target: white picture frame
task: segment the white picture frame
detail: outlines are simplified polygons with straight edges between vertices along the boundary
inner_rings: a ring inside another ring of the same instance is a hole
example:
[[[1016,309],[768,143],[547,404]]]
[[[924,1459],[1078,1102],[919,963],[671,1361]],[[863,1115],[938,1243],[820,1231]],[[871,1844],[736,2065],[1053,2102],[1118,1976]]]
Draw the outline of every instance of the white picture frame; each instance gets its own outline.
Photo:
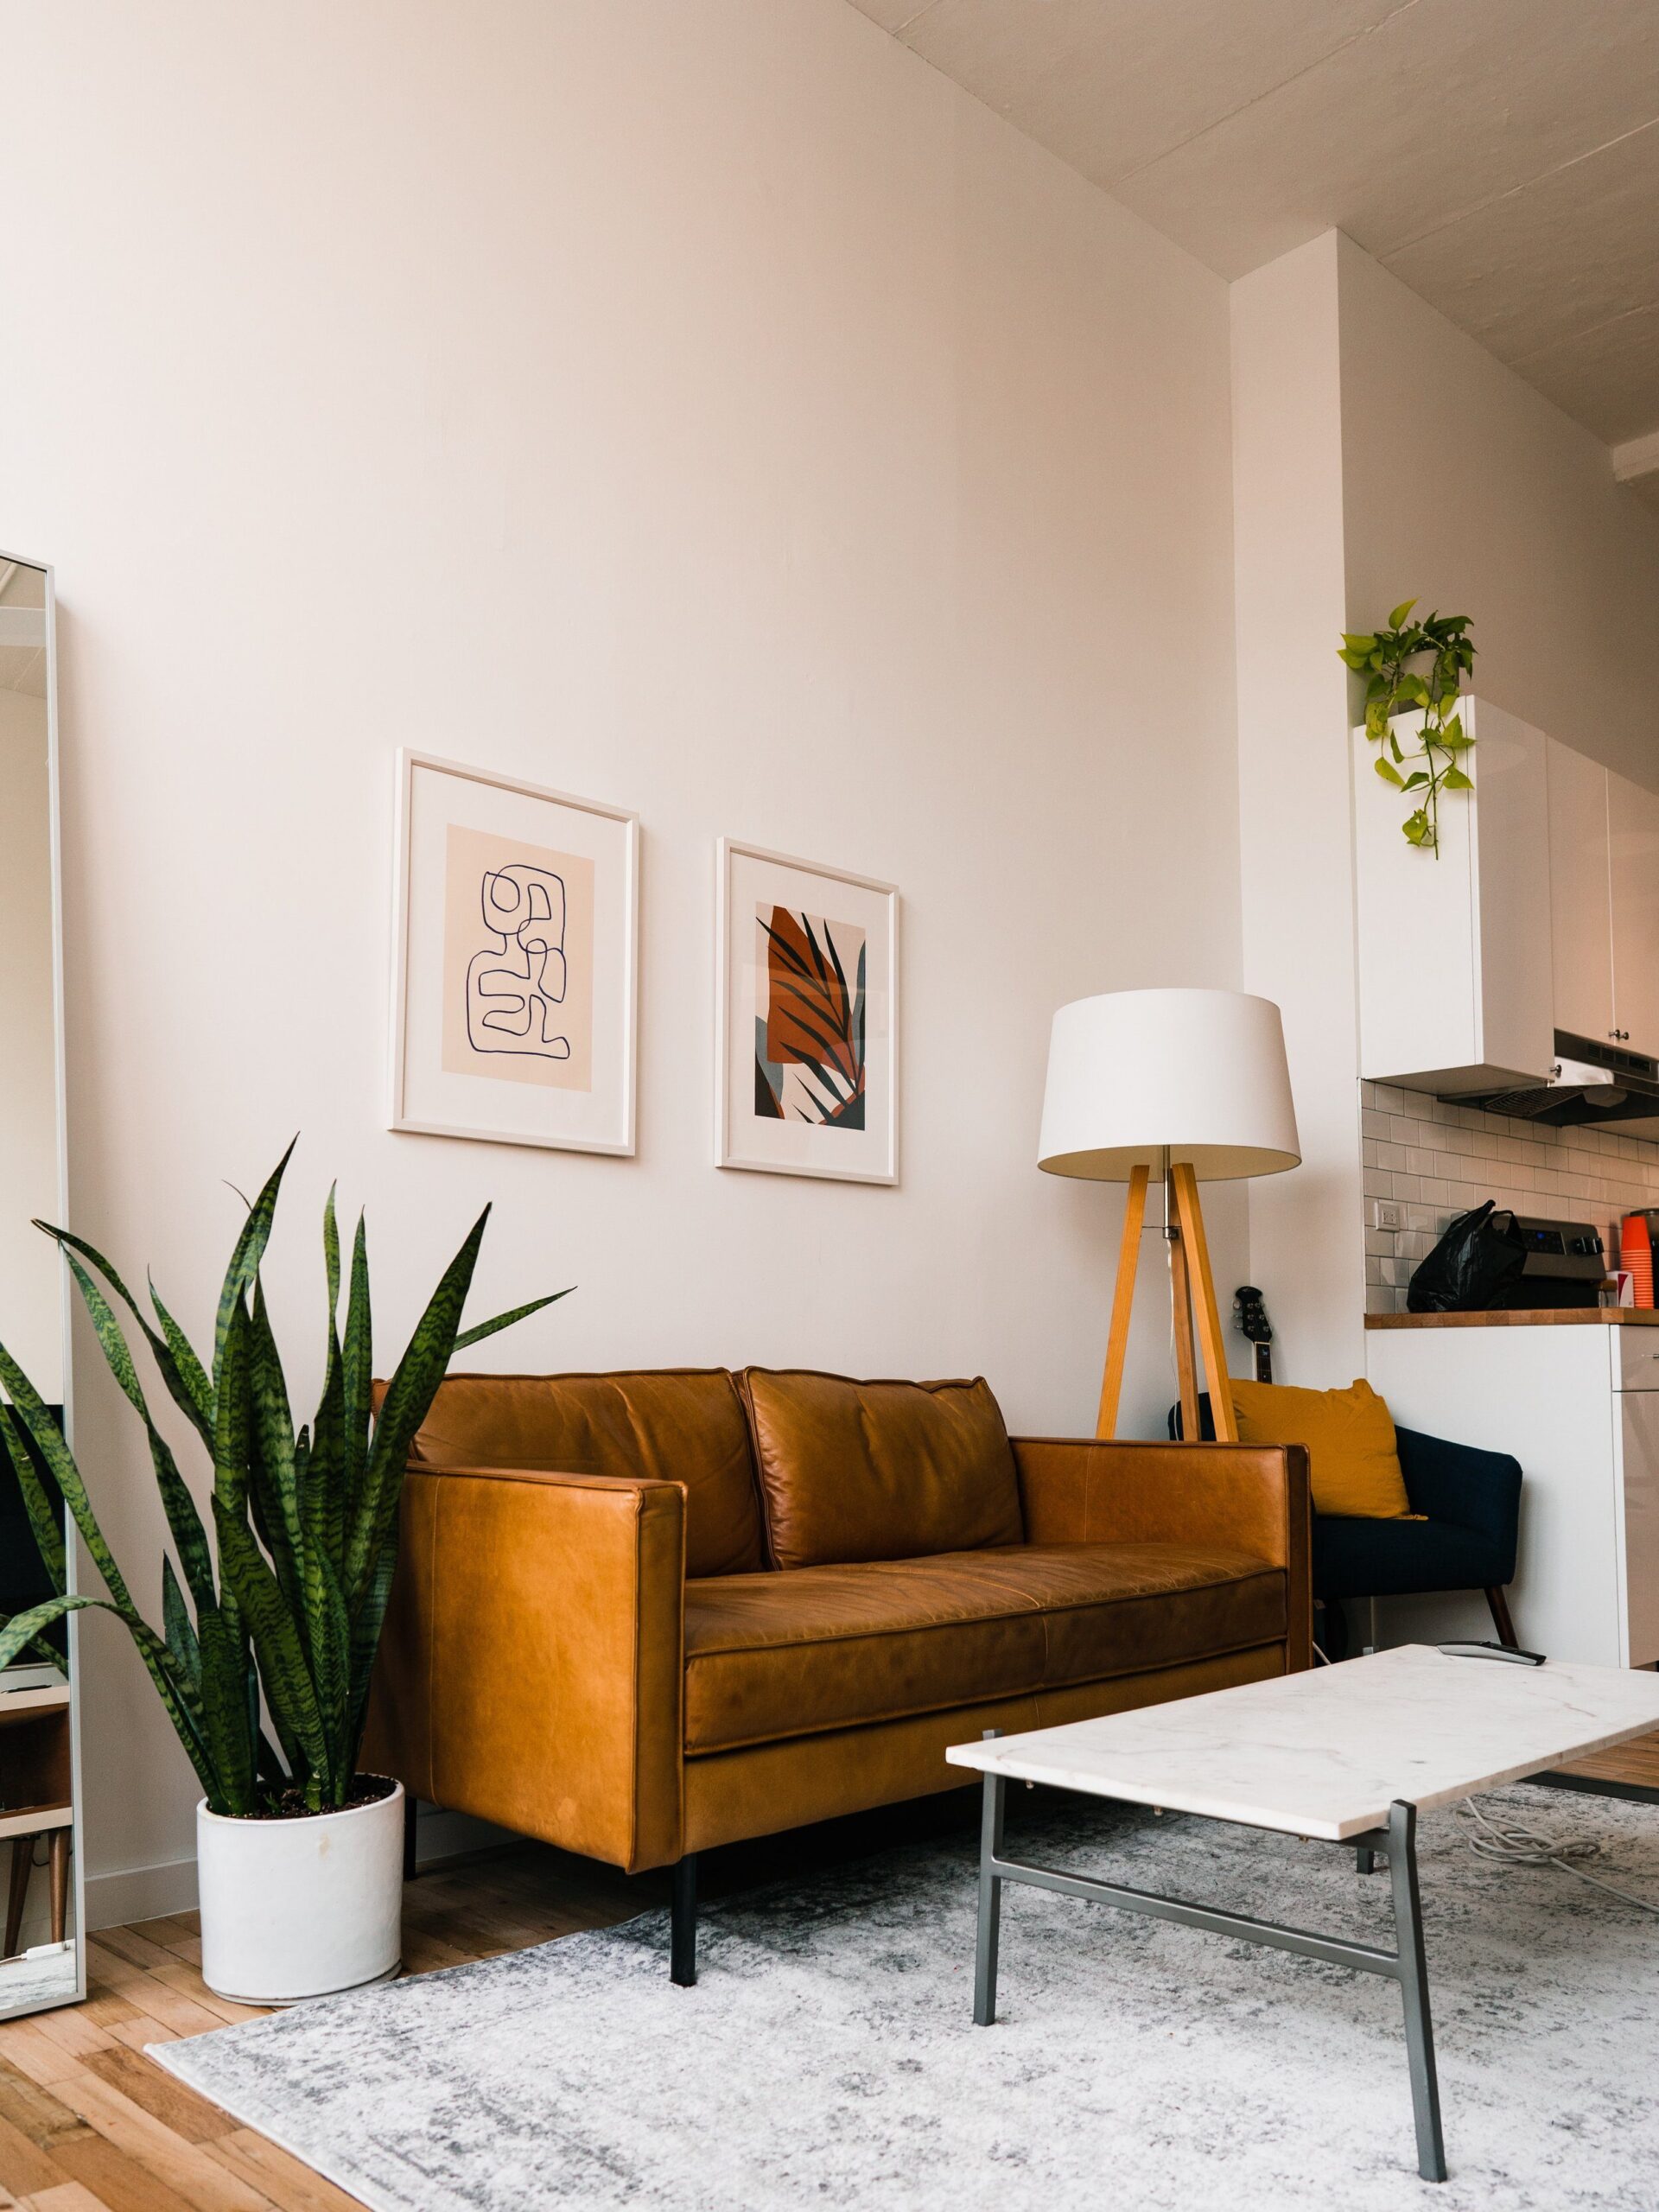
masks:
[[[631,812],[443,757],[401,747],[397,753],[388,1125],[396,1131],[622,1155],[636,1151],[639,821]]]
[[[715,1160],[719,1167],[889,1185],[898,1182],[899,892],[891,883],[722,837],[716,850],[716,1013]],[[794,1032],[798,1048],[772,1059],[779,1041],[770,1000],[779,995],[779,1027]],[[788,977],[797,962],[808,996],[798,1002],[789,994]],[[778,930],[761,917],[766,906],[783,912]],[[815,1039],[828,1039],[817,1061],[810,1056]]]

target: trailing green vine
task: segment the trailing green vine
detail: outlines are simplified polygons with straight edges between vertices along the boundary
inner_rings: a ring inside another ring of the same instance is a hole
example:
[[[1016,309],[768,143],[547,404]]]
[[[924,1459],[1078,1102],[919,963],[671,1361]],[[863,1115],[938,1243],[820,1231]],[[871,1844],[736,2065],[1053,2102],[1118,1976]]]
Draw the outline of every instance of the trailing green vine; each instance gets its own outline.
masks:
[[[1414,810],[1402,823],[1402,833],[1411,845],[1439,855],[1439,799],[1442,791],[1469,791],[1473,785],[1459,759],[1475,741],[1465,730],[1459,708],[1459,677],[1471,670],[1476,651],[1468,638],[1470,617],[1433,614],[1409,622],[1414,598],[1392,609],[1387,628],[1370,634],[1344,633],[1339,657],[1350,669],[1366,677],[1364,721],[1367,735],[1381,747],[1373,766],[1381,779],[1404,792],[1418,795]],[[1421,711],[1421,752],[1405,752],[1391,723],[1392,717],[1416,710]],[[1408,664],[1428,658],[1427,674],[1411,673]]]

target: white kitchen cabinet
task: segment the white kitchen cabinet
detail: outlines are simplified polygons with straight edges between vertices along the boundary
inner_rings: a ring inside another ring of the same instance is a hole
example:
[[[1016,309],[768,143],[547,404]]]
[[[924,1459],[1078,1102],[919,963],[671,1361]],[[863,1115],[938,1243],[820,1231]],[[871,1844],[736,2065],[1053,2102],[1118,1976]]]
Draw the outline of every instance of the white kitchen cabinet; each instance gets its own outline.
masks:
[[[1612,1325],[1598,1315],[1567,1324],[1413,1325],[1367,1329],[1367,1372],[1399,1425],[1516,1457],[1523,1470],[1518,1563],[1509,1600],[1519,1641],[1553,1657],[1620,1667],[1659,1663],[1659,1326],[1632,1323]]]
[[[1619,1462],[1618,1484],[1622,1503],[1623,1557],[1621,1580],[1626,1605],[1625,1646],[1631,1656],[1627,1663],[1641,1664],[1659,1657],[1659,1389],[1650,1389],[1620,1395],[1615,1440]]]
[[[1549,901],[1554,1027],[1597,1042],[1611,1039],[1614,1029],[1612,929],[1609,872],[1608,771],[1552,739],[1548,743]]]
[[[1552,973],[1555,1027],[1597,1043],[1627,1045],[1635,1052],[1659,1058],[1659,796],[1551,740],[1548,745]]]
[[[1611,944],[1612,1020],[1609,1026],[1620,1031],[1619,1041],[1649,1057],[1659,1057],[1659,796],[1611,772],[1606,779]]]
[[[1356,866],[1361,1073],[1366,1077],[1433,1092],[1475,1092],[1542,1080],[1554,1058],[1554,1003],[1546,856],[1550,846],[1547,741],[1541,733],[1484,701],[1465,697],[1459,710],[1477,744],[1465,759],[1476,787],[1470,793],[1444,793],[1440,805],[1440,857],[1408,846],[1400,830],[1409,801],[1373,772],[1378,748],[1360,728],[1354,733]],[[1397,719],[1402,746],[1414,748],[1419,716]]]

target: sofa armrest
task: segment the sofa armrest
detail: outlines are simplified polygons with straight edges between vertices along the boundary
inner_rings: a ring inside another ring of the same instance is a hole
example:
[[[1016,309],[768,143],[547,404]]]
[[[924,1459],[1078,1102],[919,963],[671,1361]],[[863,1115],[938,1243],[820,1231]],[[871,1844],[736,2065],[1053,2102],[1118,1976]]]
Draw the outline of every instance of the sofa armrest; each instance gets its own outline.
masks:
[[[1015,1438],[1013,1444],[1020,1480],[1027,1542],[1040,1544],[1163,1541],[1236,1546],[1287,1572],[1289,1610],[1287,1664],[1288,1671],[1311,1665],[1310,1504],[1306,1453],[1304,1447]]]
[[[1434,1520],[1476,1530],[1502,1548],[1509,1564],[1503,1582],[1513,1578],[1523,1470],[1512,1455],[1486,1451],[1396,1427],[1396,1443],[1411,1509]]]
[[[415,1462],[404,1479],[398,1564],[375,1681],[365,1762],[379,1760],[421,1796],[632,1871],[669,1863],[680,1857],[683,1669],[684,1492],[675,1482],[510,1468],[431,1467]]]

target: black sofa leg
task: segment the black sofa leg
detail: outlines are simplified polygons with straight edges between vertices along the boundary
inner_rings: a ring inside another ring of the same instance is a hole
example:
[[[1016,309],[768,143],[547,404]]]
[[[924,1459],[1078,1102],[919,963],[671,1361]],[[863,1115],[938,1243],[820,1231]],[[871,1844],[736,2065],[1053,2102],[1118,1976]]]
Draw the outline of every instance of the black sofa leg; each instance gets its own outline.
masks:
[[[1501,1586],[1485,1587],[1484,1593],[1500,1643],[1511,1649],[1519,1649],[1518,1641],[1508,1608],[1506,1592]]]
[[[406,1882],[415,1878],[417,1872],[416,1857],[416,1801],[412,1792],[405,1789],[404,1811],[403,1876]]]
[[[687,1987],[695,1986],[696,1979],[696,1936],[697,1902],[696,1854],[688,1853],[672,1868],[671,1957],[671,1978],[674,1985]]]

